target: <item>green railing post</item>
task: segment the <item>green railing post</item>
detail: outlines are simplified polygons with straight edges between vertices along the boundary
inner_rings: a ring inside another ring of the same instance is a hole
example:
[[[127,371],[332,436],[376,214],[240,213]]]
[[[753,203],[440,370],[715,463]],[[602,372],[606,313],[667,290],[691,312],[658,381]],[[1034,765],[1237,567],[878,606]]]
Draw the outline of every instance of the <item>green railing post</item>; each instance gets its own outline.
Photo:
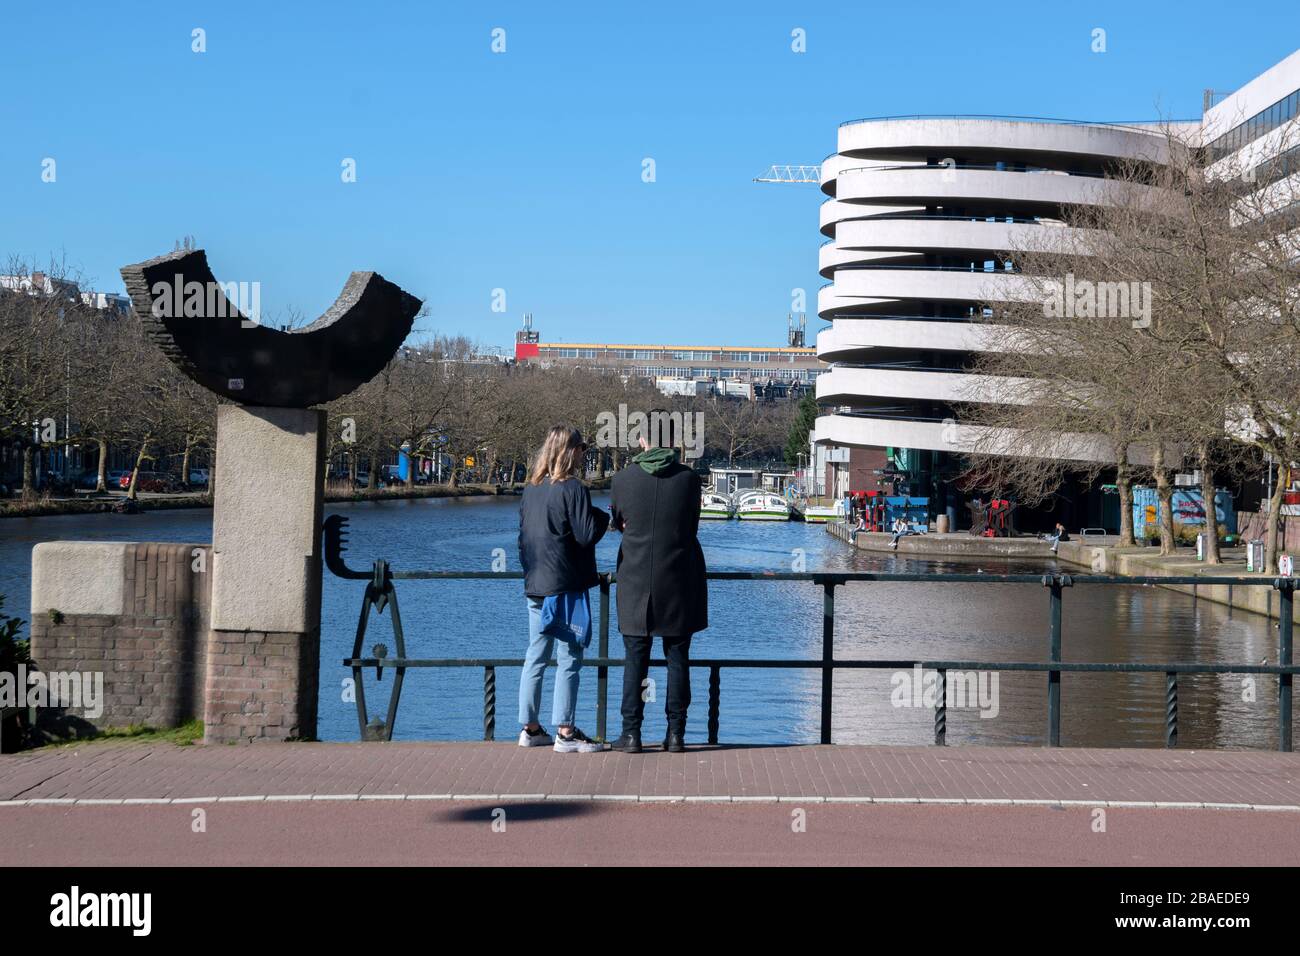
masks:
[[[839,582],[833,578],[825,578],[823,582],[824,593],[822,659],[820,743],[827,746],[832,743],[832,719],[834,664],[834,589]]]
[[[605,660],[608,656],[609,642],[610,579],[608,571],[599,575],[600,596],[598,646],[599,657]],[[597,705],[596,738],[601,741],[606,740],[607,725],[608,677],[608,666],[602,665],[597,668]]]
[[[946,670],[941,668],[937,670],[936,701],[934,719],[934,741],[936,746],[946,746]]]
[[[720,702],[720,666],[714,665],[710,667],[707,722],[708,740],[709,745],[716,745],[718,741]]]
[[[1176,748],[1178,736],[1178,675],[1176,671],[1166,672],[1166,705],[1165,738],[1166,747],[1170,749]]]
[[[1050,594],[1049,617],[1049,663],[1060,663],[1062,659],[1062,587],[1072,584],[1071,577],[1060,575],[1044,575],[1043,582],[1049,589]],[[1048,745],[1052,747],[1060,747],[1061,670],[1053,669],[1048,671]]]
[[[484,670],[484,708],[483,712],[484,740],[492,742],[495,738],[495,706],[496,702],[495,671],[495,666],[486,666]]]
[[[1296,580],[1292,578],[1278,578],[1273,585],[1279,592],[1279,665],[1291,667],[1293,654],[1293,603]],[[1292,751],[1292,704],[1293,674],[1279,674],[1279,750],[1285,752]]]

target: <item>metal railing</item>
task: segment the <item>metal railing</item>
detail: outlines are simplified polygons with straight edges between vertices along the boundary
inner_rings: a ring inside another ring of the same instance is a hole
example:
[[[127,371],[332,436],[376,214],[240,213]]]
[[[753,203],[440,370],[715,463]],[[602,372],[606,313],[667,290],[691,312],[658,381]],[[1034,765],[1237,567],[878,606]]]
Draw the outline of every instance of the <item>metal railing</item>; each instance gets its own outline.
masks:
[[[948,671],[1035,672],[1046,674],[1047,716],[1046,738],[1049,746],[1060,746],[1062,673],[1163,673],[1165,677],[1165,746],[1177,746],[1180,674],[1274,675],[1278,677],[1278,750],[1292,751],[1292,679],[1300,668],[1293,664],[1293,601],[1297,578],[1252,576],[1160,576],[1070,575],[1053,571],[1041,574],[1025,573],[996,574],[885,572],[708,572],[709,581],[806,581],[822,589],[822,648],[820,658],[691,659],[691,668],[709,670],[707,729],[709,744],[718,744],[722,669],[812,669],[821,671],[819,743],[831,745],[835,671],[840,670],[910,671],[917,667],[938,673],[935,685],[934,744],[946,745],[946,686]],[[1278,664],[1215,664],[1196,662],[1067,662],[1062,659],[1063,590],[1074,586],[1173,585],[1267,586],[1279,591]],[[1038,585],[1048,591],[1047,661],[989,661],[922,659],[839,659],[834,654],[835,588],[858,582],[998,584]],[[367,581],[352,652],[342,663],[352,670],[361,739],[391,741],[405,671],[409,668],[482,668],[484,673],[483,740],[495,740],[496,669],[523,666],[523,658],[407,658],[394,581],[403,580],[523,580],[523,572],[394,571],[384,559],[375,560],[370,571],[353,570],[344,563],[346,518],[334,514],[325,521],[325,561],[331,572],[342,578]],[[597,668],[596,738],[606,740],[609,668],[623,666],[623,660],[609,657],[610,596],[616,575],[607,571],[598,575],[597,656],[585,659],[582,666]],[[387,668],[395,672],[385,720],[368,718],[363,685],[363,669],[374,668],[379,681]],[[390,607],[396,654],[390,657],[385,646],[377,645],[368,657],[361,654],[371,609],[379,613]],[[653,659],[650,666],[665,667],[665,660]]]
[[[864,166],[841,168],[837,175],[858,172],[908,171],[919,170],[946,172],[952,170],[966,170],[989,171],[1012,173],[1043,174],[1091,178],[1107,178],[1104,173],[1098,172],[1074,170],[1061,170],[1045,167],[1034,167],[1016,168],[1008,164],[977,164],[952,162],[934,164],[922,163],[902,164],[882,166]]]
[[[987,120],[1043,123],[1057,125],[1111,127],[1129,128],[1134,127],[1158,127],[1166,123],[1173,125],[1183,123],[1200,123],[1200,119],[1178,120],[1108,120],[1096,121],[1061,118],[1017,115],[989,114],[903,114],[899,115],[867,117],[841,122],[840,127],[862,124],[906,120]]]

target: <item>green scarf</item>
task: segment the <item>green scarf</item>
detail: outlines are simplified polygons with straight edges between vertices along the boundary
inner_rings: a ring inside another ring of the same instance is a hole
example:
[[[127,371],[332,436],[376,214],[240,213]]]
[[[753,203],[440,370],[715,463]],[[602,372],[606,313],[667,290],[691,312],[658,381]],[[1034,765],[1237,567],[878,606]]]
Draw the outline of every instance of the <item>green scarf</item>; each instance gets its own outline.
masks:
[[[633,461],[649,474],[656,475],[664,471],[676,462],[676,450],[668,448],[650,448],[633,457]]]

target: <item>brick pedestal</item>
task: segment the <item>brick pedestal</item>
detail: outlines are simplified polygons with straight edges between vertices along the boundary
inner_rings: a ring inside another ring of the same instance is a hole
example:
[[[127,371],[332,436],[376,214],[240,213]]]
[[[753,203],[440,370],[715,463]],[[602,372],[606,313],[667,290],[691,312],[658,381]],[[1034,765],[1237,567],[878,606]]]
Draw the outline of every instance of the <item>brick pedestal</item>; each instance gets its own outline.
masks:
[[[205,692],[205,743],[315,737],[319,675],[320,599],[322,564],[319,530],[322,522],[325,414],[317,410],[220,406],[218,416],[213,539],[212,621]]]
[[[316,727],[319,672],[319,628],[309,633],[213,631],[209,642],[205,715],[205,742],[303,739],[313,739]]]

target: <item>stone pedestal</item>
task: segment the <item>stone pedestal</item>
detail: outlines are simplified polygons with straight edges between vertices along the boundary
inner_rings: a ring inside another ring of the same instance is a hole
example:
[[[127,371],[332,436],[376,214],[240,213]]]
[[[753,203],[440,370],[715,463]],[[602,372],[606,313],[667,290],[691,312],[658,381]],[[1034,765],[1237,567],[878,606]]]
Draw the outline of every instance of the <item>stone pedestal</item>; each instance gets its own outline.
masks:
[[[322,523],[325,413],[319,410],[228,405],[218,408],[212,567],[211,625],[204,699],[205,743],[315,737],[319,667],[322,555],[320,528]]]

